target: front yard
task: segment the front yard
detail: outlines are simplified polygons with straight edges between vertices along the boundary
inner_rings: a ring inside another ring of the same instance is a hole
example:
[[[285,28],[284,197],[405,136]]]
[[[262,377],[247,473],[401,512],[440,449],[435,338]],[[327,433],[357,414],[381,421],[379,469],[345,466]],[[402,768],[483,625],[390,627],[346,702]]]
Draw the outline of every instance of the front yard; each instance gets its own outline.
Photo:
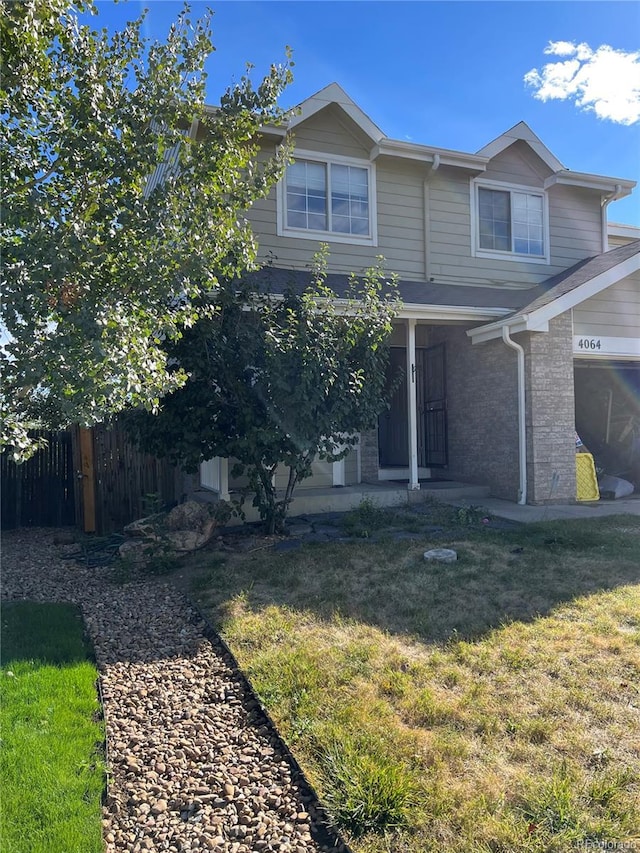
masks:
[[[461,853],[571,850],[588,840],[619,841],[635,837],[640,819],[640,518],[619,517],[583,522],[549,523],[504,531],[490,530],[477,519],[446,508],[433,508],[435,522],[457,532],[446,539],[390,540],[308,545],[287,554],[262,550],[241,554],[200,553],[192,558],[192,592],[225,638],[356,853],[451,851]],[[390,526],[419,530],[414,521],[370,508],[347,519],[348,529],[366,536]],[[433,546],[454,547],[459,553],[455,564],[425,563],[422,552]]]

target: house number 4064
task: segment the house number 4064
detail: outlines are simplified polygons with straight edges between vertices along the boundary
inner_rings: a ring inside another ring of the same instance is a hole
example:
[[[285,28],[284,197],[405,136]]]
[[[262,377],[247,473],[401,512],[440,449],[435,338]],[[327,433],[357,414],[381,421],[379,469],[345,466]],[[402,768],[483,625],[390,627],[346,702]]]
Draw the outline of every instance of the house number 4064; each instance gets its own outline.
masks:
[[[585,350],[601,350],[601,340],[592,338],[580,338],[578,341],[578,348]]]

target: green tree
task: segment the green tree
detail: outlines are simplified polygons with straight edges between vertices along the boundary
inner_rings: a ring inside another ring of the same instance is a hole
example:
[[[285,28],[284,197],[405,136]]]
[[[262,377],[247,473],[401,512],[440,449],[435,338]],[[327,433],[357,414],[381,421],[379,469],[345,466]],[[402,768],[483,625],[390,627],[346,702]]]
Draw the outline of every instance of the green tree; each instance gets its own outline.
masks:
[[[267,532],[281,531],[296,485],[311,474],[313,460],[339,461],[357,444],[359,431],[373,428],[387,400],[388,337],[398,301],[394,278],[385,278],[380,262],[359,280],[352,276],[347,296],[339,299],[326,284],[327,250],[325,246],[316,258],[313,282],[303,293],[291,288],[282,295],[256,291],[249,282],[241,280],[219,290],[215,315],[196,323],[169,352],[175,364],[189,374],[187,384],[164,398],[159,415],[135,414],[128,422],[142,447],[194,472],[202,461],[217,456],[238,460],[234,474],[246,473]],[[290,470],[285,493],[277,494],[273,480],[277,466],[284,465]]]
[[[186,373],[168,368],[166,342],[178,340],[184,329],[211,310],[211,302],[202,296],[216,291],[220,278],[234,277],[255,264],[255,243],[243,214],[257,198],[264,197],[280,175],[288,152],[258,163],[258,130],[262,125],[280,122],[283,115],[276,102],[291,76],[289,60],[273,68],[255,89],[248,75],[224,92],[217,111],[205,108],[205,62],[213,50],[209,15],[192,22],[187,6],[162,44],[141,36],[142,17],[115,35],[92,29],[85,13],[96,12],[91,0],[0,0],[2,55],[0,94],[0,143],[3,202],[2,219],[2,446],[11,446],[16,457],[27,455],[32,447],[26,431],[32,425],[58,429],[74,422],[89,426],[130,405],[156,410],[161,396],[185,383]]]

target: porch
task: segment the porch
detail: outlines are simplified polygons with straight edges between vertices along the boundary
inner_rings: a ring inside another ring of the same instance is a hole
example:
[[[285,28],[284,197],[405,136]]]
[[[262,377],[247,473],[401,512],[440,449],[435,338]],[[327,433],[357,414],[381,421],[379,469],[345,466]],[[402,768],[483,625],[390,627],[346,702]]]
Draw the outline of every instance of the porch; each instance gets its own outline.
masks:
[[[386,507],[399,506],[403,504],[424,502],[434,499],[445,502],[466,500],[474,503],[489,497],[490,488],[456,481],[438,480],[424,480],[420,482],[420,489],[408,490],[405,482],[387,481],[376,483],[360,483],[348,486],[309,488],[295,493],[288,515],[292,517],[303,515],[331,512],[345,512],[358,507],[363,500],[369,500],[378,507]],[[218,495],[211,490],[201,488],[191,495],[194,499],[207,502],[218,500]],[[248,501],[244,507],[246,520],[250,522],[259,520],[258,512]],[[229,498],[241,497],[231,492]],[[240,520],[234,519],[230,524],[238,524]]]

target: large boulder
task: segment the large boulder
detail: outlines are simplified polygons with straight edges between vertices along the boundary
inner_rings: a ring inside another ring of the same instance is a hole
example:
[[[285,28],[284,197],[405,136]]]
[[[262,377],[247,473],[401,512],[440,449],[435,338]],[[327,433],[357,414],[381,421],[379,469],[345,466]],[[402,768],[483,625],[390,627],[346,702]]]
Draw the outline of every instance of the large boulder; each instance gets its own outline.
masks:
[[[143,562],[151,557],[158,548],[177,554],[187,553],[202,548],[210,541],[225,515],[220,509],[213,505],[199,503],[195,501],[188,501],[175,507],[168,513],[161,513],[137,520],[126,526],[123,533],[131,538],[120,546],[120,555],[134,562]]]
[[[165,523],[166,532],[164,537],[175,551],[179,553],[197,550],[209,542],[219,524],[218,520],[211,506],[193,501],[188,501],[177,506],[168,513]]]
[[[158,527],[163,523],[165,513],[158,513],[134,521],[124,527],[123,531],[126,536],[134,538],[153,539],[157,538]]]

